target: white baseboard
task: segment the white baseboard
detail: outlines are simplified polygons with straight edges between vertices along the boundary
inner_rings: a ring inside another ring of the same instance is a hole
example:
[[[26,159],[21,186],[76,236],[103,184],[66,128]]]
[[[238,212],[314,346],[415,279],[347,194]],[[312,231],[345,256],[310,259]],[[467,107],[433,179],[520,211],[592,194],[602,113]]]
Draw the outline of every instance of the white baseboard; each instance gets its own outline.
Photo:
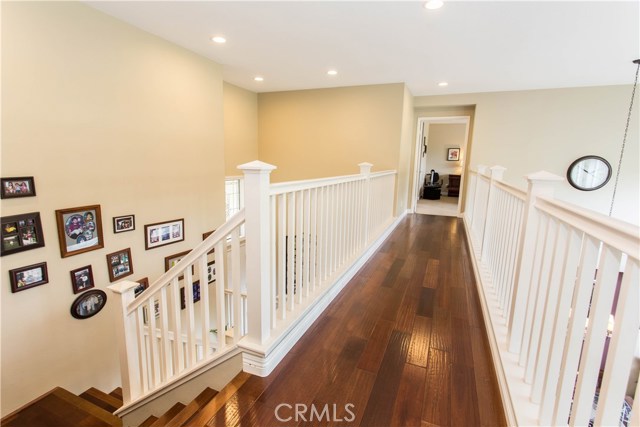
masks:
[[[305,310],[305,311],[295,322],[288,326],[281,339],[273,343],[265,349],[247,342],[240,341],[238,345],[243,351],[243,371],[262,377],[269,375],[308,329],[369,259],[378,249],[409,211],[407,210],[394,220],[374,242],[355,261],[349,268],[345,270],[325,292],[309,306]]]

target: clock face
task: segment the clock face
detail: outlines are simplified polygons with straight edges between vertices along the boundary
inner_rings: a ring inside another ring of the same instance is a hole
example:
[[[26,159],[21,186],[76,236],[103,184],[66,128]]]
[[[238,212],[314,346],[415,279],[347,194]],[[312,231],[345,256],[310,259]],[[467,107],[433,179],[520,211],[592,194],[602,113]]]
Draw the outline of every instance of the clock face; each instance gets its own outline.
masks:
[[[567,172],[567,177],[569,182],[574,188],[585,191],[589,191],[598,189],[604,186],[609,180],[611,176],[611,166],[607,160],[597,156],[586,156],[578,159],[571,164]]]

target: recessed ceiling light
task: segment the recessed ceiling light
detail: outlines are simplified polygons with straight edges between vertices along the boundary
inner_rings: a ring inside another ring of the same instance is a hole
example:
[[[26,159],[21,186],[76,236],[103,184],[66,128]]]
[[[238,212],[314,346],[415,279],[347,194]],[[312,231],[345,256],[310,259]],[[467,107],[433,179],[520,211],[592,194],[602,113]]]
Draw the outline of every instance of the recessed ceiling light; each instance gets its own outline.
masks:
[[[442,82],[438,83],[438,86],[443,87],[449,86],[448,85],[448,83],[446,82]]]
[[[328,75],[333,76],[337,75],[337,71],[333,69],[331,71],[330,69],[327,73]]]
[[[221,36],[215,36],[211,38],[211,41],[216,42],[214,43],[222,44],[226,42],[226,38]]]
[[[264,78],[260,76],[257,76],[253,79],[258,82],[262,82],[264,79]]]
[[[438,9],[442,7],[443,5],[443,1],[441,0],[429,0],[424,4],[424,8],[433,10],[434,9]]]

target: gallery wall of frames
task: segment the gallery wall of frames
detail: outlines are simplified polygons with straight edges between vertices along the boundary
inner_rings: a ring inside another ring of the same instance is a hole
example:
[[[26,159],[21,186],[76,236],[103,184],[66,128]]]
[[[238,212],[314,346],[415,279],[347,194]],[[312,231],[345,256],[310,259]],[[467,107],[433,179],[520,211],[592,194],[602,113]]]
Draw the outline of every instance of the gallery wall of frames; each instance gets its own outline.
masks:
[[[104,234],[139,233],[144,242],[145,251],[185,241],[185,218],[167,220],[146,224],[142,227],[136,227],[136,217],[134,213],[115,216],[108,220],[103,219],[101,204],[74,207],[67,207],[55,210],[57,242],[45,242],[41,215],[53,213],[33,212],[1,217],[1,230],[2,242],[0,256],[4,257],[44,247],[47,244],[59,245],[60,258],[67,258],[93,251],[106,250]],[[105,255],[105,264],[108,277],[95,276],[92,264],[84,265],[82,261],[77,262],[79,267],[69,270],[69,283],[63,284],[74,297],[69,309],[71,316],[76,319],[87,319],[99,313],[106,305],[108,297],[104,290],[95,288],[97,282],[116,282],[135,273],[133,255],[130,247],[113,250],[109,250]],[[23,292],[50,283],[46,259],[37,263],[22,266],[8,270],[11,293]],[[35,177],[8,177],[1,179],[0,195],[2,199],[12,199],[28,197],[36,197]],[[159,263],[163,263],[166,272],[191,251],[183,250],[163,257],[157,257]],[[134,289],[136,297],[149,287],[149,277],[144,277],[136,280],[140,285]],[[212,276],[208,283],[214,282],[215,266],[212,260],[209,267]],[[203,240],[213,231],[202,232]]]

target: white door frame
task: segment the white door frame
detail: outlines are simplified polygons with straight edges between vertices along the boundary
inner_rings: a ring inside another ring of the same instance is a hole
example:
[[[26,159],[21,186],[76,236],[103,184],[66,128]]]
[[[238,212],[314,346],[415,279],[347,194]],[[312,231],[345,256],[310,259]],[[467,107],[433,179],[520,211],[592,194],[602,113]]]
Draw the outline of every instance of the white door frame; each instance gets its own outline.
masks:
[[[462,159],[461,164],[462,169],[457,211],[458,216],[461,216],[461,212],[462,208],[461,204],[465,181],[466,176],[465,169],[467,158],[467,146],[470,127],[470,116],[448,116],[446,117],[418,117],[414,164],[414,179],[412,199],[412,212],[416,212],[417,205],[420,195],[420,191],[421,183],[419,183],[420,169],[420,160],[422,155],[423,147],[421,136],[421,129],[423,125],[438,124],[465,124],[465,135],[464,140],[461,144],[461,155]]]

